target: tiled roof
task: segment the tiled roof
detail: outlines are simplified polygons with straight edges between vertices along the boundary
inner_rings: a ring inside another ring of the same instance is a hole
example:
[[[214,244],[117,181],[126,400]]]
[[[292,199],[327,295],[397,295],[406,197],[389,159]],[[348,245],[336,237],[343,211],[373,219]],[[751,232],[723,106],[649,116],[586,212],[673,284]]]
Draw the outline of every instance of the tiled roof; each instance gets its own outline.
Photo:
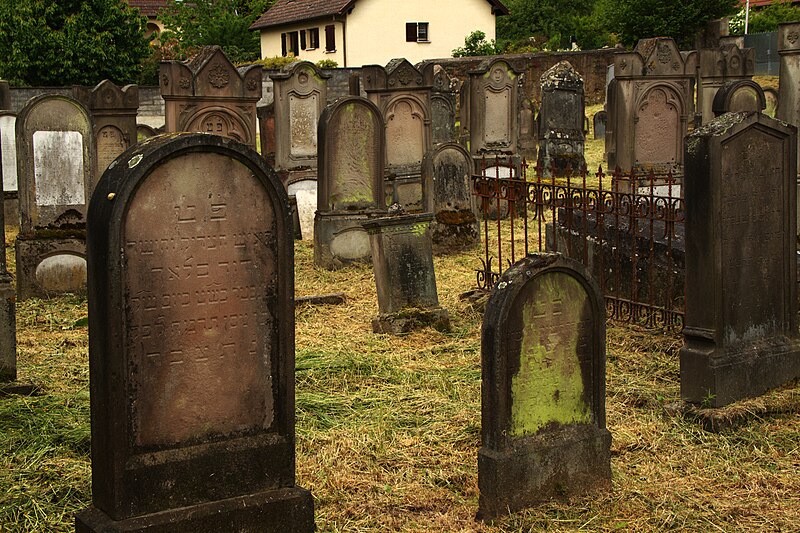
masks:
[[[139,9],[142,15],[150,17],[153,17],[157,15],[158,11],[165,7],[166,7],[167,0],[128,0],[128,4],[132,7]]]
[[[341,15],[348,11],[356,2],[356,0],[279,0],[250,26],[250,30],[258,29],[334,15]],[[508,14],[508,9],[498,0],[486,0],[492,5],[494,14]]]

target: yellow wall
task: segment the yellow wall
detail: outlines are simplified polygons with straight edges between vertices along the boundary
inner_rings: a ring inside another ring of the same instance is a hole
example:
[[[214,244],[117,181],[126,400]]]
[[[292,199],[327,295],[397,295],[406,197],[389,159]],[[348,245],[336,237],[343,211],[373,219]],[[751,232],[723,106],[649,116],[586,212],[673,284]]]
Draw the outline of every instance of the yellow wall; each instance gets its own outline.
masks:
[[[281,56],[281,33],[309,28],[315,25],[320,28],[320,49],[313,51],[301,51],[299,58],[314,62],[324,59],[334,59],[340,67],[357,67],[369,64],[384,65],[394,58],[407,58],[412,64],[427,59],[450,57],[453,49],[463,46],[465,37],[475,30],[482,30],[490,40],[495,38],[495,18],[488,0],[363,0],[358,0],[343,26],[341,22],[336,22],[336,54],[324,53],[324,26],[332,22],[316,22],[312,25],[301,24],[261,30],[261,57]],[[429,42],[406,42],[406,22],[428,22]],[[346,43],[342,38],[343,30],[346,35]],[[347,62],[343,56],[346,46]]]

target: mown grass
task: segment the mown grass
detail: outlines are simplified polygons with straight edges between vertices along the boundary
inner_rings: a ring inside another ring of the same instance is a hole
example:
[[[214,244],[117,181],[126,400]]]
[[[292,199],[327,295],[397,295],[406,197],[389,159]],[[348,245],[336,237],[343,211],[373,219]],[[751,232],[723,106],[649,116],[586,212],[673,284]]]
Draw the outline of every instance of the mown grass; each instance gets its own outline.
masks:
[[[677,414],[670,406],[679,399],[678,356],[681,337],[612,324],[608,327],[607,403],[608,425],[612,435],[612,490],[564,502],[547,503],[490,524],[477,523],[477,454],[480,442],[480,314],[457,296],[475,285],[478,251],[435,258],[440,301],[449,311],[454,328],[447,334],[428,329],[397,337],[371,334],[370,319],[378,311],[373,278],[369,265],[357,265],[333,272],[313,268],[313,249],[306,243],[296,244],[296,286],[298,296],[343,291],[348,302],[339,306],[299,306],[296,310],[296,357],[297,465],[298,483],[314,492],[317,528],[324,532],[396,531],[401,532],[645,531],[799,531],[800,522],[800,387],[794,384],[737,407],[754,413],[743,426],[716,434],[704,432],[697,421]],[[73,532],[73,514],[90,503],[88,363],[85,299],[65,297],[47,301],[31,300],[18,304],[19,379],[40,384],[40,396],[0,398],[0,532]]]

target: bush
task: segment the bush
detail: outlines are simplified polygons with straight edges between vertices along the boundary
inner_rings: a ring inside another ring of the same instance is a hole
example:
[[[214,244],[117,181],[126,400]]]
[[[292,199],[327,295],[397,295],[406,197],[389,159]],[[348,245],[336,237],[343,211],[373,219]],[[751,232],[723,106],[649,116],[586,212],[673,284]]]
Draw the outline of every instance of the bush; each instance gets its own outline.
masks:
[[[339,64],[335,61],[331,59],[324,59],[317,62],[316,61],[316,65],[318,68],[325,69],[330,69],[337,68]]]
[[[452,57],[481,56],[498,54],[498,51],[494,40],[486,41],[486,34],[480,30],[476,30],[465,38],[465,46],[457,48],[452,51]]]

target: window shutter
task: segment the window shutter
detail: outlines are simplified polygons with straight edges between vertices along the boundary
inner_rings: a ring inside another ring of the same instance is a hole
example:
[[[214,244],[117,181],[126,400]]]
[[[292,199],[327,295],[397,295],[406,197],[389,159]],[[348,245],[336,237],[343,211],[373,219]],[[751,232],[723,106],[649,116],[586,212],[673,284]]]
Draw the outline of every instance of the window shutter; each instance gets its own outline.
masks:
[[[325,27],[326,41],[326,51],[335,51],[336,47],[335,42],[335,25],[329,25]]]
[[[417,24],[413,22],[408,22],[410,23],[406,23],[406,42],[417,42]]]
[[[301,29],[300,34],[300,49],[302,50],[306,50],[306,31]]]
[[[281,37],[281,43],[282,57],[286,57],[287,53],[286,40],[286,34],[282,32]]]

